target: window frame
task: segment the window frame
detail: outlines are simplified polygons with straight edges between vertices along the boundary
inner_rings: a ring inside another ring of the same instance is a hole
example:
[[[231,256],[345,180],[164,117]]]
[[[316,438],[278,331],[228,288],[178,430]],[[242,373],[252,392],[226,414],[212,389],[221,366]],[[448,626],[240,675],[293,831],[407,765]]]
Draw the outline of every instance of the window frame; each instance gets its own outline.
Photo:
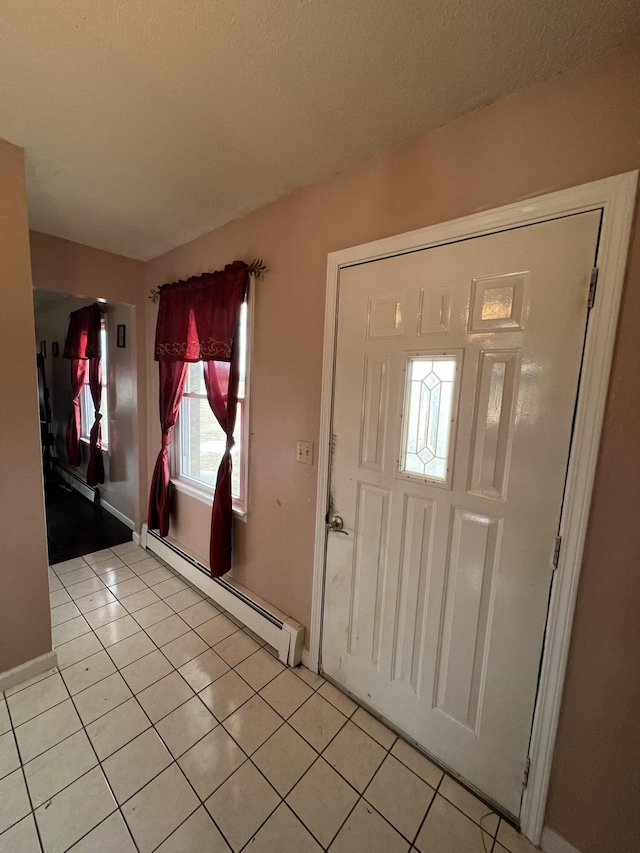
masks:
[[[100,412],[102,416],[102,451],[109,452],[109,406],[108,383],[108,338],[106,321],[103,314],[101,322],[101,355],[102,377],[102,391]],[[80,412],[80,441],[90,444],[90,432],[95,420],[95,411],[91,394],[89,380],[89,361],[87,360],[83,386],[79,396]],[[92,418],[88,418],[88,412],[92,412]]]
[[[247,521],[248,511],[248,477],[250,432],[249,427],[251,375],[251,358],[253,338],[253,302],[252,289],[250,287],[247,300],[243,303],[246,307],[246,328],[244,396],[238,400],[239,406],[238,419],[236,424],[240,423],[242,440],[239,444],[240,467],[240,498],[232,497],[232,509],[235,517],[243,521]],[[180,408],[172,434],[172,439],[170,447],[171,481],[176,490],[212,506],[215,492],[215,487],[182,472],[182,403],[187,398],[206,399],[206,395],[185,392],[180,403]],[[235,433],[237,438],[238,430],[236,425]],[[197,362],[201,367],[203,363]]]

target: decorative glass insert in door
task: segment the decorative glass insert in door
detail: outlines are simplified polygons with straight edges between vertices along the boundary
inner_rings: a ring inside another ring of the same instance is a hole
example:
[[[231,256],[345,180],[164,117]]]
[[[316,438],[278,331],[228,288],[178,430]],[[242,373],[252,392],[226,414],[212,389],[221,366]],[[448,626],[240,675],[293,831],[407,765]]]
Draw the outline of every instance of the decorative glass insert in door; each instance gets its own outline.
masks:
[[[406,382],[403,406],[403,438],[399,473],[442,483],[447,483],[447,474],[450,467],[450,451],[456,392],[455,384],[458,362],[456,355],[423,356],[408,357],[406,368]]]

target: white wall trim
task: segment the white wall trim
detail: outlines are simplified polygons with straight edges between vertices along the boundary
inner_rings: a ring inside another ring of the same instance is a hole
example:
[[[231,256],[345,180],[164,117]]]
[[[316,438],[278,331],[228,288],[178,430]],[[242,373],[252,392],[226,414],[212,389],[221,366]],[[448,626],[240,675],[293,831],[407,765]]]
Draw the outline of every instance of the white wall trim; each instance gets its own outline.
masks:
[[[291,667],[300,664],[304,637],[304,627],[231,578],[226,578],[222,581],[215,580],[206,574],[191,561],[189,555],[180,552],[173,543],[169,544],[154,535],[150,535],[145,522],[140,538],[140,545],[158,556],[191,584],[277,650],[281,661]]]
[[[209,507],[213,506],[215,489],[206,492],[205,487],[201,488],[196,484],[193,485],[183,478],[178,474],[170,479],[171,486],[176,490],[193,498],[200,501]],[[247,524],[248,516],[247,511],[239,509],[232,505],[233,519]],[[179,470],[179,462],[175,453],[174,460],[175,469]],[[248,412],[247,404],[249,399],[246,398],[245,409],[246,415]],[[177,443],[172,442],[171,447],[177,446]]]
[[[333,389],[337,316],[337,299],[340,270],[352,265],[499,231],[594,209],[603,208],[603,222],[597,262],[600,270],[596,303],[590,315],[561,530],[563,541],[560,563],[553,581],[539,688],[536,703],[529,756],[531,760],[529,784],[524,793],[520,817],[523,834],[537,845],[541,838],[579,578],[606,399],[635,201],[638,172],[631,172],[444,223],[328,254],[322,393],[318,458],[318,485],[309,668],[317,671],[320,665],[326,537],[325,514],[328,503]]]
[[[86,482],[73,471],[69,469],[56,460],[51,460],[61,478],[74,489],[90,501],[93,502],[95,497],[95,489],[88,486]]]
[[[95,500],[96,488],[91,487],[74,472],[62,465],[56,460],[52,460],[61,478],[67,482],[70,486],[92,502]],[[136,529],[134,521],[125,515],[111,504],[102,498],[98,486],[98,493],[100,497],[99,505],[132,530]]]
[[[0,693],[39,675],[57,666],[57,652],[53,650],[50,652],[26,662],[5,672],[0,675]]]
[[[129,518],[109,503],[101,498],[99,505],[111,514],[131,530],[135,530],[135,524],[133,520]]]
[[[582,853],[547,825],[542,832],[541,846],[542,850],[546,853]]]

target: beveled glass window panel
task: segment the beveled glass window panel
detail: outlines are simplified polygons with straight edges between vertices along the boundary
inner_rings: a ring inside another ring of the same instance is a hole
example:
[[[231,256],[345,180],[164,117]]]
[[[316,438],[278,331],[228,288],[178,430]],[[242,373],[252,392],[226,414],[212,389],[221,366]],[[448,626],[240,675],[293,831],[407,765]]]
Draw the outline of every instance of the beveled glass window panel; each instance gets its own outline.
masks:
[[[490,320],[502,320],[511,318],[513,306],[513,295],[512,288],[508,287],[496,287],[486,290],[481,310],[481,318],[483,321]]]
[[[472,279],[469,318],[469,333],[489,331],[496,332],[511,332],[523,329],[526,315],[526,293],[528,286],[529,271]]]
[[[407,362],[407,377],[403,410],[404,435],[400,466],[400,473],[446,483],[449,464],[452,420],[454,411],[455,385],[457,362],[455,355],[410,357]]]

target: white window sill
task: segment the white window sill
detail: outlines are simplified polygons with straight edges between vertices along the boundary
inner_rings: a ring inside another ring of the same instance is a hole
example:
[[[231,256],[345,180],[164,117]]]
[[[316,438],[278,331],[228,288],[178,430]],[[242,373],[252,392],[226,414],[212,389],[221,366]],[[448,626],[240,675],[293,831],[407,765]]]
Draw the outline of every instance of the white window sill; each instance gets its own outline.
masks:
[[[89,446],[90,442],[90,440],[88,436],[81,436],[80,441],[88,446]],[[109,449],[109,445],[103,442],[102,445],[102,451],[108,453]]]
[[[211,507],[213,506],[213,492],[206,491],[184,480],[172,477],[170,481],[177,491],[183,493],[204,503]],[[239,520],[245,522],[247,521],[247,514],[246,510],[242,510],[234,506],[233,509],[234,516]]]

